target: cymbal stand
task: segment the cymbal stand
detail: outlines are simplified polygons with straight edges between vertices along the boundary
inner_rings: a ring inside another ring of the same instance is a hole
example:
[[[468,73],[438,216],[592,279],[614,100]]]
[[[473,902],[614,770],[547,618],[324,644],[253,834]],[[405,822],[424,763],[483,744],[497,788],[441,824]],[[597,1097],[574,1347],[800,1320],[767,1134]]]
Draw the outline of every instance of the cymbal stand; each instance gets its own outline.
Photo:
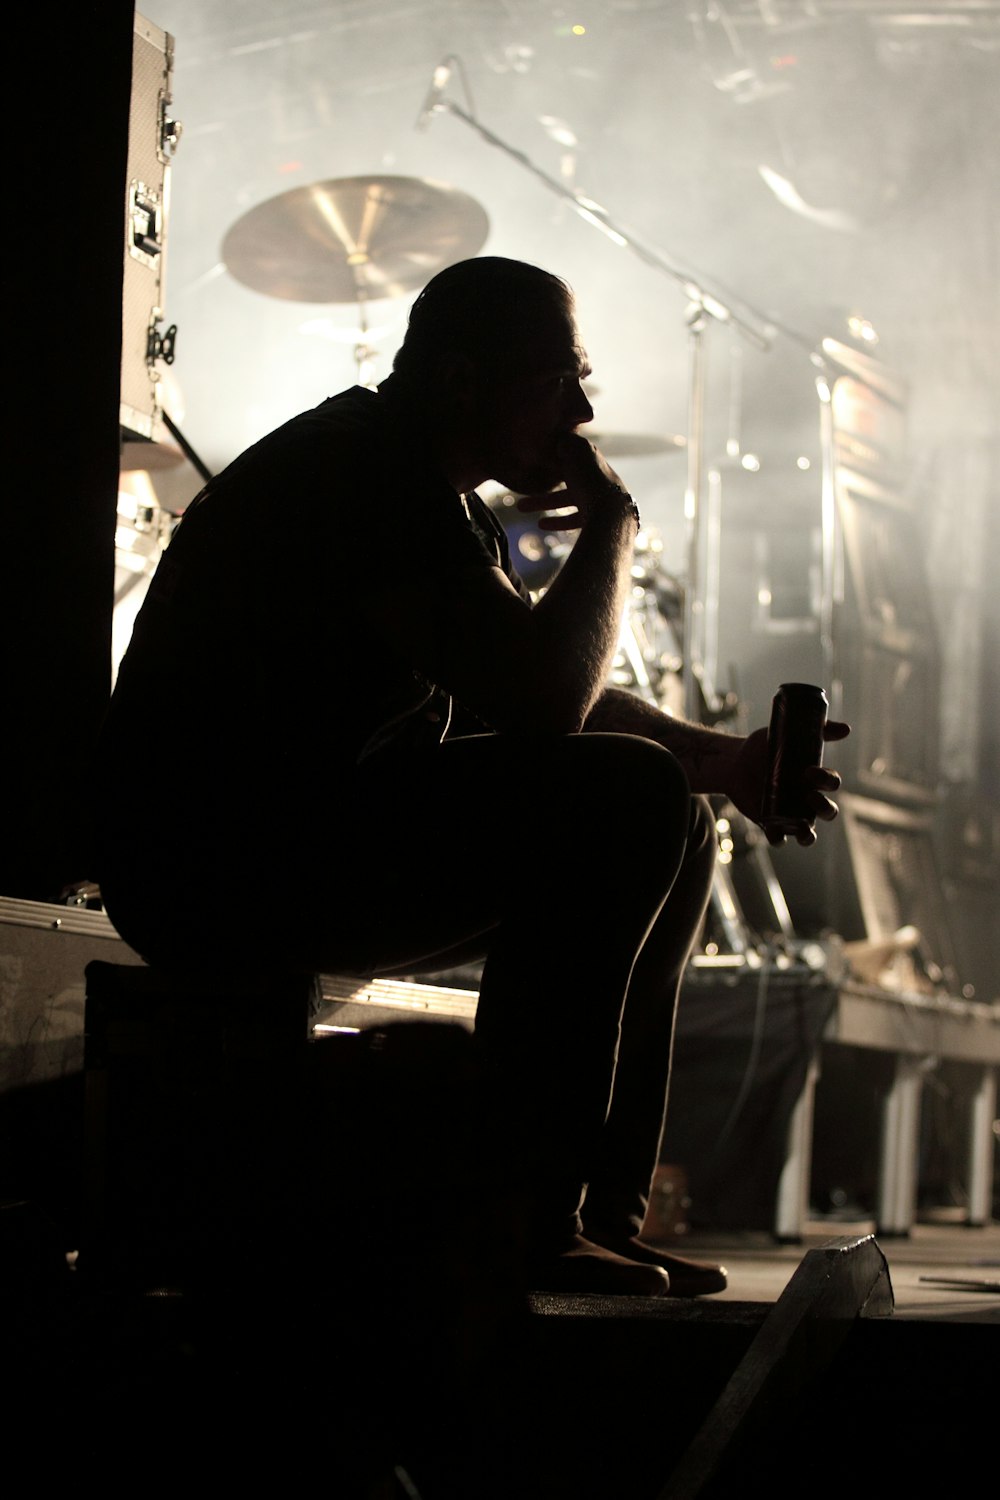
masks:
[[[682,673],[684,715],[690,721],[699,720],[704,684],[698,683],[704,672],[703,630],[704,624],[704,606],[698,588],[700,573],[701,489],[703,464],[704,393],[705,371],[704,334],[706,315],[701,298],[692,298],[685,313],[689,334],[689,369],[687,463],[684,509],[686,566],[683,598]]]
[[[600,204],[541,169],[524,153],[508,144],[453,100],[438,96],[429,107],[428,114],[449,113],[474,130],[486,143],[504,152],[537,178],[556,195],[570,202],[579,216],[621,248],[629,250],[650,268],[666,274],[679,283],[689,300],[686,318],[689,335],[690,363],[686,491],[684,506],[687,557],[684,618],[683,665],[684,713],[689,720],[700,721],[705,688],[704,667],[698,647],[704,616],[704,602],[698,598],[699,538],[701,528],[705,367],[704,332],[710,319],[730,325],[765,352],[771,348],[772,335],[769,324],[756,311],[746,320],[721,298],[708,291],[695,276],[674,264],[664,252],[644,244],[632,231],[614,220]]]
[[[377,383],[375,379],[375,363],[376,351],[368,344],[367,336],[369,329],[366,306],[366,292],[357,277],[357,300],[359,323],[359,338],[354,349],[354,354],[357,371],[357,385],[370,389],[375,389]]]

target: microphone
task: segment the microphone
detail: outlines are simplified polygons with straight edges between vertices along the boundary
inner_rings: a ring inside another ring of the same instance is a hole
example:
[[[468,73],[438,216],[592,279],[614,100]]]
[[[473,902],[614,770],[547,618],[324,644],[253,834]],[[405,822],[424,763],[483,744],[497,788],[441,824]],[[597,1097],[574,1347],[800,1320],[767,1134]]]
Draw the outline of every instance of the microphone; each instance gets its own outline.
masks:
[[[431,84],[415,124],[415,129],[424,130],[428,127],[431,118],[440,108],[439,100],[450,78],[452,70],[450,58],[446,58],[435,68]]]

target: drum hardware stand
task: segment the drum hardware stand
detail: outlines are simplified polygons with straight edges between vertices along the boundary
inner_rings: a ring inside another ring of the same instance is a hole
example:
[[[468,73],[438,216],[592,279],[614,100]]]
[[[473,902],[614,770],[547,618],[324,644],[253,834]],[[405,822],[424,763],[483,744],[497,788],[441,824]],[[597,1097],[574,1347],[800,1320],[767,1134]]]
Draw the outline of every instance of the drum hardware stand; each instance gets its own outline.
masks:
[[[214,476],[195,451],[167,413],[163,412],[162,416],[165,425],[181,449],[195,467],[206,483],[210,481]]]
[[[437,68],[416,128],[424,129],[436,113],[449,113],[474,130],[488,144],[497,147],[544,183],[553,193],[572,204],[578,215],[622,248],[629,250],[648,266],[668,275],[680,284],[689,300],[686,319],[689,332],[690,364],[685,522],[687,554],[684,605],[683,675],[685,716],[692,722],[701,722],[705,689],[704,676],[696,644],[704,618],[704,602],[697,597],[703,451],[704,385],[704,331],[710,319],[730,325],[765,352],[771,348],[772,336],[768,324],[755,311],[753,323],[738,316],[730,306],[706,290],[695,277],[675,265],[663,252],[642,243],[631,231],[615,221],[600,204],[541,169],[526,154],[513,147],[483,125],[472,112],[443,96],[454,65],[461,65],[459,59],[449,55]]]
[[[364,289],[359,280],[357,291],[358,316],[359,322],[358,329],[359,337],[354,349],[354,353],[357,370],[357,384],[367,389],[375,389],[377,384],[374,377],[376,352],[370,345],[368,341],[369,326],[366,308],[366,297]]]

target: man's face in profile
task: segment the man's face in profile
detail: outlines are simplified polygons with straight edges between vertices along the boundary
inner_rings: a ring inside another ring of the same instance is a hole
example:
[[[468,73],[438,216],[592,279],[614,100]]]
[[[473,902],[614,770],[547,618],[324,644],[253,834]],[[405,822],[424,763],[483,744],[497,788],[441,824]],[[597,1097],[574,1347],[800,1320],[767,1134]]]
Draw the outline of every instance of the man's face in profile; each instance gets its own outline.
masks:
[[[560,439],[593,418],[594,412],[580,383],[591,371],[572,316],[554,309],[500,355],[503,365],[480,382],[479,421],[483,464],[491,478],[518,495],[550,490],[563,479],[559,454]]]

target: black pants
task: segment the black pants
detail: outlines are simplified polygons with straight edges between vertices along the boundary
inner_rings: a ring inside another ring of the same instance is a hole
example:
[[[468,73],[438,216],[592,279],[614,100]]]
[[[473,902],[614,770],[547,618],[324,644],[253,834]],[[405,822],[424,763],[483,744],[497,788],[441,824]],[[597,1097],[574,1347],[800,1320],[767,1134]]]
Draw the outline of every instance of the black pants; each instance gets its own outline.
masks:
[[[709,899],[716,848],[711,812],[703,798],[693,797],[673,755],[648,740],[610,733],[533,741],[486,735],[457,739],[416,758],[370,758],[332,810],[321,794],[308,824],[275,837],[259,825],[252,839],[201,850],[192,839],[152,858],[141,849],[111,861],[101,886],[110,916],[124,938],[152,963],[168,967],[210,961],[239,966],[256,949],[260,963],[364,975],[421,974],[484,958],[475,1033],[486,1115],[496,1133],[496,1148],[526,1196],[535,1243],[555,1246],[580,1228],[625,1237],[641,1228],[659,1152],[669,1080],[675,1012],[681,979]],[[546,810],[546,846],[525,851],[518,830],[525,808]],[[255,890],[264,898],[254,916]]]

